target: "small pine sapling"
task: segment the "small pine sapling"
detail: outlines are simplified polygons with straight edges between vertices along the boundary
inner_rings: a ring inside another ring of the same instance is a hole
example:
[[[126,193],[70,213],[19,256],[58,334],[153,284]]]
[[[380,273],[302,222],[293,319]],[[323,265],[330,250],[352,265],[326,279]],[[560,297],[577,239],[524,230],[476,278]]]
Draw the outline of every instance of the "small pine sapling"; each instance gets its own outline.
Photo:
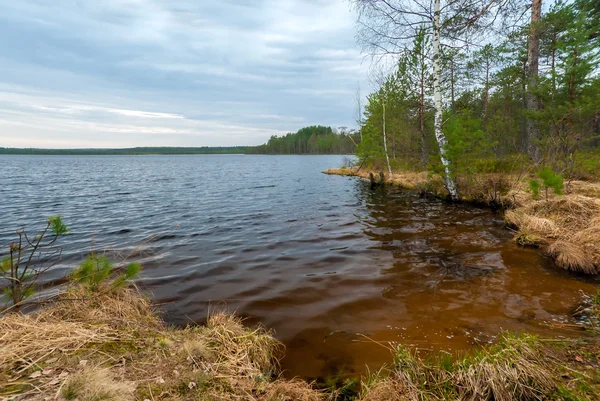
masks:
[[[562,195],[564,187],[564,180],[562,174],[557,174],[548,167],[545,167],[535,175],[542,180],[541,184],[537,179],[530,180],[529,186],[532,193],[534,199],[538,199],[539,195],[540,188],[543,187],[545,191],[546,202],[548,199],[548,190],[551,188],[556,195]]]
[[[136,262],[132,262],[125,265],[116,265],[110,261],[106,255],[99,255],[92,252],[87,258],[72,274],[73,280],[82,285],[90,292],[97,292],[107,286],[111,289],[116,289],[125,286],[139,275],[142,266]]]
[[[24,229],[17,230],[18,239],[10,244],[8,257],[0,261],[0,277],[9,282],[2,289],[5,295],[17,310],[23,302],[33,294],[39,276],[60,261],[62,248],[54,246],[59,237],[68,234],[68,229],[59,214],[48,218],[44,229],[31,238]]]

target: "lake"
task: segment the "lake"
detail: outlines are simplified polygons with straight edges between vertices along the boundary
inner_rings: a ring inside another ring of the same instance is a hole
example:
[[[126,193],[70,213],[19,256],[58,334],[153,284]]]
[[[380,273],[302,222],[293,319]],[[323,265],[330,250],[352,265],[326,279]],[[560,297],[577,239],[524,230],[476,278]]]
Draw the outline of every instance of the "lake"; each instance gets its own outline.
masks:
[[[512,240],[513,234],[504,227],[502,214],[468,205],[454,205],[396,188],[370,189],[368,183],[354,178],[324,175],[320,171],[342,165],[342,156],[195,155],[191,156],[0,156],[0,243],[5,251],[17,228],[40,229],[48,215],[62,214],[72,233],[64,239],[63,261],[43,278],[50,287],[63,283],[62,277],[92,250],[136,257],[145,265],[138,284],[158,303],[167,322],[178,325],[203,321],[211,310],[226,308],[248,318],[248,324],[260,323],[273,330],[288,349],[282,363],[287,375],[314,378],[330,375],[353,376],[391,361],[389,342],[415,345],[424,350],[458,351],[493,341],[501,330],[530,331],[546,336],[576,336],[571,315],[585,293],[595,292],[598,283],[562,271],[535,250],[520,248]]]

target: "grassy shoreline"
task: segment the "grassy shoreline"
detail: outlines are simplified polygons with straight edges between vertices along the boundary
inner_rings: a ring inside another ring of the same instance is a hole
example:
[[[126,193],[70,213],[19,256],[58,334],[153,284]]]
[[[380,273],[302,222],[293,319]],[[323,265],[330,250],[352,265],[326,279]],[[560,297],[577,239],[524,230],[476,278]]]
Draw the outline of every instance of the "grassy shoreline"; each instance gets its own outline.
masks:
[[[212,312],[204,325],[175,328],[168,327],[155,312],[150,301],[135,289],[127,288],[91,293],[73,286],[57,299],[31,314],[9,313],[0,317],[0,398],[19,400],[117,401],[138,400],[238,400],[288,401],[351,400],[375,401],[394,400],[480,400],[493,401],[532,400],[593,400],[600,395],[600,342],[597,317],[600,312],[600,295],[584,311],[590,316],[589,329],[594,335],[585,340],[543,340],[527,335],[503,334],[498,344],[484,347],[454,359],[442,353],[420,358],[414,349],[399,346],[393,349],[393,364],[342,388],[319,390],[305,381],[281,379],[278,360],[284,353],[284,346],[274,338],[271,332],[262,327],[246,328],[242,320],[225,312]]]
[[[570,181],[566,193],[562,195],[549,194],[539,199],[534,199],[527,186],[526,176],[515,176],[499,174],[479,174],[458,180],[458,184],[462,189],[462,201],[497,207],[504,209],[507,226],[515,231],[515,240],[521,245],[539,248],[564,269],[575,272],[596,275],[600,273],[600,182]],[[424,172],[403,171],[385,175],[386,183],[444,198],[446,193],[442,180],[439,176],[430,176]],[[379,173],[372,170],[353,167],[332,169],[322,172],[329,175],[354,176],[366,179],[373,173],[377,178]]]

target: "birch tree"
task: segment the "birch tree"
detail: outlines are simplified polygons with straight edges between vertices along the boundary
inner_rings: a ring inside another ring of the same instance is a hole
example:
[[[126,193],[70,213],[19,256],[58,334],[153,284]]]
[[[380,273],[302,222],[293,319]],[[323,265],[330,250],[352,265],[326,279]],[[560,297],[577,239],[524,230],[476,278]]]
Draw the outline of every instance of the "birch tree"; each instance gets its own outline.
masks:
[[[381,99],[382,105],[382,127],[383,139],[384,149],[388,170],[388,171],[391,177],[392,174],[391,166],[390,162],[388,149],[387,145],[386,124],[386,103],[385,94],[384,94]]]
[[[412,51],[410,44],[415,36],[416,27],[424,29],[432,38],[433,96],[435,114],[434,123],[435,138],[439,148],[441,162],[444,169],[444,184],[451,198],[458,199],[459,195],[457,187],[451,173],[451,164],[447,154],[447,140],[443,131],[443,101],[441,80],[442,76],[442,62],[441,58],[442,36],[447,40],[446,45],[452,45],[459,41],[468,42],[468,35],[476,28],[486,25],[488,19],[495,20],[501,10],[513,0],[488,0],[484,1],[458,0],[351,0],[358,12],[358,39],[364,51],[371,54],[375,61],[380,61],[389,56],[399,56]]]

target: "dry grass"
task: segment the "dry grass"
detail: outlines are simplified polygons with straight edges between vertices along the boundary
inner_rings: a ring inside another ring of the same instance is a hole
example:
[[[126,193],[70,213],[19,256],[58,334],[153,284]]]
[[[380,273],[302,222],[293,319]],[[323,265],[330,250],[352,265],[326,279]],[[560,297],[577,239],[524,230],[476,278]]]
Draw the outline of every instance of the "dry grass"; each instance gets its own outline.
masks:
[[[561,231],[554,221],[546,218],[528,214],[524,211],[520,209],[516,210],[508,210],[505,214],[505,218],[508,223],[518,228],[522,233],[526,233],[529,235],[535,235],[544,238],[557,238]]]
[[[60,394],[66,401],[129,401],[134,399],[134,394],[136,387],[135,383],[115,379],[112,372],[108,368],[87,367],[67,378],[60,390]]]
[[[488,349],[478,354],[471,360],[467,359],[458,363],[456,371],[453,376],[461,399],[471,401],[487,400],[502,401],[531,400],[544,400],[557,386],[555,376],[551,369],[548,356],[543,353],[539,344],[533,338],[524,336],[519,338],[513,337],[504,337],[497,346]]]
[[[531,337],[519,337],[505,336],[497,345],[480,350],[474,354],[453,362],[443,359],[431,361],[425,361],[417,357],[413,351],[400,347],[396,353],[396,366],[389,376],[363,384],[364,388],[361,401],[374,401],[395,400],[400,401],[437,400],[492,401],[511,401],[546,400],[557,387],[558,379],[551,367],[551,360],[537,341]]]
[[[386,182],[408,189],[420,189],[431,185],[432,181],[428,177],[426,172],[418,172],[404,171],[394,173],[390,176],[388,173],[384,174]],[[363,168],[359,170],[359,167],[348,167],[350,168],[339,169],[335,168],[326,170],[322,173],[330,175],[353,176],[358,177],[369,180],[369,174],[373,173],[377,176],[378,172]]]
[[[59,321],[48,321],[46,314],[42,313],[27,316],[15,314],[4,315],[0,320],[0,330],[2,334],[0,341],[0,365],[5,374],[7,371],[18,375],[40,366],[45,360],[58,353],[62,355],[69,355],[96,344],[110,343],[125,341],[132,338],[128,333],[115,330],[105,325]]]
[[[204,326],[186,329],[183,333],[184,340],[182,346],[185,358],[191,365],[193,369],[198,369],[209,375],[236,378],[258,378],[267,379],[274,375],[278,368],[278,361],[277,357],[282,355],[282,345],[272,337],[271,333],[260,327],[253,330],[244,327],[240,318],[223,312],[219,312],[210,316]]]
[[[178,329],[166,329],[153,313],[146,300],[135,303],[135,293],[125,289],[123,293],[113,293],[114,299],[105,299],[122,322],[110,324],[110,308],[98,304],[98,298],[81,301],[61,301],[27,316],[14,313],[0,317],[0,327],[2,331],[0,355],[0,398],[14,396],[30,400],[56,399],[57,395],[67,400],[91,401],[160,400],[207,400],[312,401],[333,400],[334,394],[316,391],[306,381],[278,379],[278,359],[283,347],[264,328],[246,328],[241,319],[222,312],[211,314],[205,325]],[[470,401],[505,401],[550,399],[562,377],[555,372],[556,360],[534,338],[505,336],[498,345],[483,349],[467,357],[454,362],[442,359],[422,361],[413,350],[397,348],[394,369],[384,375],[383,370],[363,383],[363,391],[358,399],[365,401],[461,400]],[[598,296],[593,304],[595,309],[600,302]]]
[[[237,399],[260,400],[321,400],[326,397],[305,382],[277,380],[278,363],[283,347],[268,331],[260,327],[251,329],[244,326],[242,320],[229,314],[220,312],[211,315],[205,325],[178,329],[168,329],[153,312],[149,301],[130,289],[123,289],[100,295],[88,296],[76,288],[65,294],[57,301],[29,315],[9,314],[0,317],[0,397],[20,395],[33,400],[52,399],[59,393],[66,399],[85,401],[144,399],[159,400],[226,400]]]
[[[322,401],[330,397],[324,393],[313,390],[309,384],[300,380],[278,380],[271,384],[267,387],[263,396],[263,400],[274,401]]]
[[[134,327],[149,327],[158,328],[163,325],[162,321],[152,310],[150,301],[135,288],[122,288],[117,291],[110,291],[92,295],[86,294],[85,290],[79,287],[73,287],[60,297],[59,302],[53,302],[50,307],[37,314],[39,319],[47,321],[80,322],[100,324],[106,324],[113,328]]]
[[[559,240],[550,245],[547,250],[548,254],[554,258],[557,264],[567,270],[589,274],[597,274],[597,269],[593,261],[584,250],[584,248],[576,243]]]
[[[419,399],[418,394],[407,389],[406,385],[400,379],[393,377],[389,377],[389,378],[375,382],[369,386],[367,391],[360,397],[360,401],[411,401]]]
[[[506,212],[505,217],[508,223],[519,228],[517,239],[520,243],[528,242],[532,245],[543,246],[547,254],[554,258],[558,266],[570,271],[588,274],[598,274],[600,267],[600,199],[595,198],[576,193],[572,193],[562,196],[554,196],[547,200],[534,200],[530,198],[525,200],[514,209]],[[581,188],[577,185],[572,188]]]

